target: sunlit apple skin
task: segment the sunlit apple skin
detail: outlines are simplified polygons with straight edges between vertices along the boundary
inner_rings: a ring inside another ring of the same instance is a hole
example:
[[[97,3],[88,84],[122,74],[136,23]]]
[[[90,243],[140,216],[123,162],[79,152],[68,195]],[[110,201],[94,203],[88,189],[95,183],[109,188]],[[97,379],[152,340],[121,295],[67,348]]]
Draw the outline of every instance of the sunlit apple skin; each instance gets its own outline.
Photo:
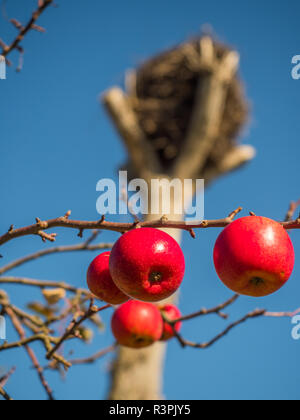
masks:
[[[183,253],[179,245],[171,236],[164,232],[156,229],[148,228],[138,228],[126,233],[117,241],[112,250],[110,260],[110,272],[115,283],[124,293],[132,298],[148,302],[157,302],[169,297],[178,289],[183,279],[185,270],[185,261]]]
[[[182,317],[181,313],[177,306],[170,304],[165,304],[167,305],[160,306],[160,310],[164,317],[171,321],[177,320],[178,319]],[[164,324],[163,333],[161,339],[161,341],[167,341],[173,338],[175,335],[173,328],[165,321],[164,320]],[[177,322],[174,326],[176,332],[180,332],[182,324],[181,322]]]
[[[217,273],[224,284],[236,293],[243,295],[257,297],[261,297],[269,295],[279,290],[289,279],[293,271],[295,261],[295,257],[293,245],[289,236],[285,229],[278,223],[268,218],[255,216],[250,216],[236,220],[223,230],[217,240],[214,250],[214,261]]]
[[[113,305],[117,305],[125,302],[129,300],[129,297],[119,290],[113,281],[109,269],[109,264],[110,252],[105,252],[96,257],[92,262],[89,267],[87,274],[87,282],[89,290],[99,299]]]
[[[112,327],[112,331],[118,343],[123,346],[137,349],[150,346],[161,338],[163,331],[163,320],[160,311],[154,304],[140,301],[130,300],[117,308],[112,318],[111,327]]]

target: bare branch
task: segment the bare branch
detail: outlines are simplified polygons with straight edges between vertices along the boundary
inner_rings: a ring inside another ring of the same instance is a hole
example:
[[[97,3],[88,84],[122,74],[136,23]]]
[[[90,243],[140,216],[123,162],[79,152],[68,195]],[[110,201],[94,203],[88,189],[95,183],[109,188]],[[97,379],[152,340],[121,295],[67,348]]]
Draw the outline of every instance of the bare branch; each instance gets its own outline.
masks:
[[[78,311],[78,307],[79,308],[85,303],[93,297],[91,295],[87,295],[82,299],[80,299],[80,292],[78,295],[78,300],[79,301],[70,303],[69,307],[60,314],[56,316],[51,317],[46,320],[44,325],[47,327],[54,323],[61,321],[68,317],[70,315],[76,312],[76,307]]]
[[[40,235],[40,232],[46,230],[58,227],[68,228],[82,230],[100,230],[124,233],[137,227],[135,223],[121,223],[109,222],[102,219],[99,221],[80,221],[67,219],[66,216],[49,220],[44,222],[40,221],[36,224],[21,228],[18,229],[10,228],[8,232],[0,237],[0,246],[8,242],[13,239],[30,235]],[[143,227],[179,229],[184,230],[189,232],[193,229],[214,228],[224,228],[233,221],[229,216],[223,219],[213,220],[206,220],[199,222],[191,223],[187,223],[180,221],[171,221],[164,217],[155,221],[147,221],[139,223],[139,227]],[[300,218],[293,221],[278,221],[285,229],[300,229]],[[243,209],[239,208],[239,212]]]
[[[76,316],[74,316],[74,318],[64,334],[63,335],[58,341],[54,348],[49,351],[46,357],[49,361],[57,351],[60,348],[64,341],[66,341],[70,336],[75,335],[76,331],[81,324],[86,320],[90,318],[96,314],[104,310],[113,307],[109,304],[99,308],[97,306],[93,305],[93,300],[92,300],[88,311],[78,320],[76,320]]]
[[[23,40],[25,36],[29,31],[33,29],[42,32],[45,30],[36,24],[36,23],[40,16],[46,9],[49,6],[55,1],[53,0],[44,0],[40,2],[40,3],[37,9],[33,13],[31,18],[28,23],[24,26],[19,22],[15,19],[10,20],[19,31],[18,35],[10,45],[6,45],[2,40],[1,45],[3,50],[1,53],[2,56],[6,58],[14,50],[21,50],[20,44]]]
[[[71,366],[87,364],[92,364],[94,363],[106,355],[110,353],[115,351],[117,349],[118,345],[116,342],[115,344],[105,349],[100,351],[93,355],[89,357],[81,359],[76,359],[70,360],[70,363],[73,365]]]
[[[48,396],[49,400],[53,401],[54,397],[52,391],[47,382],[44,375],[44,371],[39,362],[34,352],[27,343],[24,347],[28,355],[31,360],[40,380],[40,381]],[[25,340],[26,338],[25,330],[23,329],[22,325],[17,316],[11,308],[8,305],[4,310],[11,320],[11,321],[21,340]]]
[[[4,399],[8,401],[12,401],[13,400],[1,386],[0,389],[0,394]]]
[[[0,387],[2,387],[3,388],[7,383],[11,376],[15,373],[16,369],[14,366],[13,368],[9,370],[11,371],[8,371],[5,375],[0,378]]]
[[[84,251],[95,251],[100,250],[111,249],[113,245],[112,243],[102,243],[94,245],[89,245],[89,243],[85,243],[72,246],[61,246],[55,247],[48,249],[39,251],[33,254],[26,256],[11,263],[1,268],[0,269],[0,276],[7,272],[24,264],[42,257],[58,253],[66,253]]]
[[[219,334],[214,338],[208,342],[199,344],[194,342],[192,342],[183,338],[175,331],[174,326],[173,328],[176,333],[176,337],[180,343],[182,347],[186,347],[186,346],[195,348],[200,349],[206,349],[210,347],[225,336],[233,329],[238,326],[250,319],[260,317],[264,315],[266,311],[264,310],[256,310],[252,312],[251,312],[239,320],[229,325],[224,331]]]
[[[73,293],[81,293],[82,295],[91,296],[90,292],[84,289],[77,288],[68,284],[63,282],[47,281],[35,280],[26,278],[14,277],[0,277],[0,284],[15,284],[31,286],[41,288],[41,289],[48,288],[60,288]]]
[[[285,221],[288,222],[292,221],[294,217],[294,215],[297,209],[300,205],[300,198],[299,200],[295,202],[291,202],[289,209],[286,216]]]
[[[285,317],[292,318],[296,315],[300,313],[300,308],[292,312],[267,312],[263,315],[267,317],[272,317],[276,318]]]
[[[5,343],[1,346],[0,347],[0,352],[13,349],[22,347],[28,344],[30,344],[38,341],[43,342],[47,339],[48,341],[48,338],[46,334],[44,334],[40,333],[42,334],[37,334],[32,336],[15,342],[9,343]],[[52,336],[51,341],[55,341],[55,338],[53,337]]]
[[[200,309],[202,310],[196,312],[189,315],[183,316],[180,318],[172,321],[168,321],[169,325],[174,325],[178,323],[179,322],[181,322],[193,319],[198,317],[207,315],[211,314],[215,314],[219,315],[224,319],[228,318],[227,315],[223,314],[221,311],[236,302],[236,301],[239,297],[240,296],[236,294],[227,301],[211,309]]]
[[[0,347],[0,352],[13,349],[20,348],[35,342],[40,342],[45,345],[44,346],[47,351],[51,351],[52,347],[50,343],[55,344],[57,343],[57,338],[53,337],[51,337],[46,334],[40,333],[42,334],[37,334],[19,341],[11,343],[5,343],[1,346]],[[60,363],[67,369],[71,367],[71,364],[68,362],[61,356],[55,353],[52,357],[58,362]]]
[[[36,316],[31,315],[27,313],[19,308],[11,304],[9,304],[9,306],[22,322],[28,321],[30,323],[26,325],[31,327],[29,327],[29,328],[37,333],[44,332],[46,332],[45,324],[44,323],[41,319]]]
[[[201,343],[199,344],[185,339],[175,330],[175,326],[177,322],[188,320],[206,314],[202,311],[173,321],[166,320],[173,329],[175,336],[183,348],[184,347],[191,347],[199,349],[206,349],[210,347],[227,335],[231,330],[240,325],[244,323],[250,319],[261,317],[263,316],[268,317],[273,317],[277,318],[282,317],[292,317],[299,313],[300,313],[300,308],[293,312],[268,312],[262,308],[262,310],[258,309],[253,311],[249,313],[245,316],[237,321],[231,324],[223,331],[211,340],[205,343]],[[234,298],[238,298],[234,296],[232,304],[234,302]],[[230,304],[229,300],[225,305],[229,303]],[[212,311],[207,313],[213,313]]]

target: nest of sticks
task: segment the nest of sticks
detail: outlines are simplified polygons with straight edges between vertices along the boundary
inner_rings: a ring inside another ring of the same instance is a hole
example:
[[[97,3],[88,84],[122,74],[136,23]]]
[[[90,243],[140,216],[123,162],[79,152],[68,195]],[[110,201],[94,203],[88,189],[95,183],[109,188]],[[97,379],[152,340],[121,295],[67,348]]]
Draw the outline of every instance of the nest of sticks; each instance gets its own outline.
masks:
[[[200,39],[196,39],[164,52],[145,62],[136,70],[134,88],[128,91],[134,109],[138,118],[139,123],[146,136],[152,143],[164,167],[170,167],[180,152],[187,132],[195,104],[196,91],[200,84],[205,82],[205,77],[207,70],[201,59],[200,44]],[[205,166],[211,167],[236,145],[238,136],[248,117],[248,106],[241,81],[235,75],[228,90],[225,109],[221,125],[217,143],[213,148]],[[229,51],[228,47],[214,41],[215,56],[219,59]]]

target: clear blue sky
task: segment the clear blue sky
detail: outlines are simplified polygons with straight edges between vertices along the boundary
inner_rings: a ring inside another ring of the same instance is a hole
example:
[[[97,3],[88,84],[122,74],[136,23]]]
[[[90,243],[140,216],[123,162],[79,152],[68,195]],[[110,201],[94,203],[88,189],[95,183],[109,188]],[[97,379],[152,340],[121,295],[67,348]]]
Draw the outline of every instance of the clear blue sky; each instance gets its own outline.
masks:
[[[258,157],[246,168],[221,180],[206,192],[206,218],[222,217],[239,205],[258,214],[281,219],[286,211],[289,201],[300,197],[299,180],[300,82],[291,78],[291,58],[300,52],[300,6],[297,0],[234,1],[156,0],[150,2],[130,1],[90,2],[57,0],[59,7],[48,10],[39,22],[47,28],[47,34],[31,33],[23,43],[26,51],[24,69],[20,75],[8,69],[8,79],[0,82],[1,108],[0,179],[1,212],[0,231],[4,232],[13,223],[17,226],[28,225],[37,216],[44,219],[59,216],[71,208],[75,219],[96,219],[96,182],[101,178],[114,176],[126,153],[98,101],[98,95],[110,86],[123,83],[124,72],[151,55],[198,33],[203,24],[210,23],[220,39],[236,47],[241,52],[241,71],[252,106],[251,121],[241,141],[253,144],[258,150]],[[166,365],[164,392],[171,399],[298,399],[300,374],[299,359],[300,342],[291,340],[291,324],[289,319],[261,319],[242,326],[209,350],[181,349],[176,342],[170,343]],[[196,242],[185,235],[183,246],[187,259],[187,274],[181,294],[181,311],[186,313],[222,302],[232,294],[218,281],[212,265],[212,247],[219,231],[211,229],[199,233]],[[107,388],[110,357],[100,363],[87,367],[73,367],[64,382],[52,371],[47,376],[58,398],[75,399],[104,399]],[[16,270],[12,274],[52,280],[62,280],[83,286],[91,254],[50,257]],[[231,311],[233,320],[250,310],[259,307],[275,310],[291,310],[300,306],[300,232],[292,232],[297,257],[295,272],[286,287],[273,296],[260,300],[242,298]],[[0,355],[0,366],[7,368],[17,364],[17,370],[6,389],[18,399],[44,398],[44,393],[24,353],[21,349]],[[201,341],[209,338],[225,326],[224,321],[213,318],[186,323],[183,332],[186,337]],[[3,264],[43,246],[37,238],[23,238],[5,245],[1,250]],[[92,345],[73,344],[67,348],[75,350],[76,356],[88,355],[113,342],[109,327],[106,332],[96,336]],[[7,14],[25,22],[37,1],[8,0]],[[23,305],[26,299],[37,300],[40,296],[36,290],[12,287],[8,289],[15,304]],[[16,32],[1,16],[0,37],[9,42]],[[75,243],[75,233],[60,230],[57,244]],[[102,240],[111,240],[118,236],[103,233]],[[15,340],[11,327],[8,331],[8,340]],[[17,54],[10,57],[17,64]],[[110,316],[106,314],[104,318],[108,323]]]

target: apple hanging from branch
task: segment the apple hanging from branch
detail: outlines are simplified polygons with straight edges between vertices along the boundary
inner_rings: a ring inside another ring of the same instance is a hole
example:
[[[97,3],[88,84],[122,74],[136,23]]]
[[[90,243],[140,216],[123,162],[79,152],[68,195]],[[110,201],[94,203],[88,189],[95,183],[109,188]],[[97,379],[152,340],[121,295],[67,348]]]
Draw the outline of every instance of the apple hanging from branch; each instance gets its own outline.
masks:
[[[111,325],[113,333],[118,343],[123,346],[137,349],[150,346],[161,338],[163,333],[163,320],[158,307],[151,303],[132,300],[130,300],[117,308],[112,318]]]
[[[219,236],[216,242],[214,250],[214,261],[216,270],[220,278],[225,285],[236,293],[243,295],[257,297],[263,297],[271,294],[279,290],[289,279],[293,271],[295,261],[295,257],[293,245],[289,235],[285,229],[277,222],[265,217],[253,216],[249,216],[238,219],[225,228]]]
[[[180,286],[184,276],[185,268],[185,261],[183,253],[179,245],[171,236],[164,232],[157,229],[149,228],[137,228],[124,234],[116,243],[111,251],[110,262],[110,273],[117,287],[124,293],[132,298],[148,302],[157,302],[167,298],[174,294]]]

